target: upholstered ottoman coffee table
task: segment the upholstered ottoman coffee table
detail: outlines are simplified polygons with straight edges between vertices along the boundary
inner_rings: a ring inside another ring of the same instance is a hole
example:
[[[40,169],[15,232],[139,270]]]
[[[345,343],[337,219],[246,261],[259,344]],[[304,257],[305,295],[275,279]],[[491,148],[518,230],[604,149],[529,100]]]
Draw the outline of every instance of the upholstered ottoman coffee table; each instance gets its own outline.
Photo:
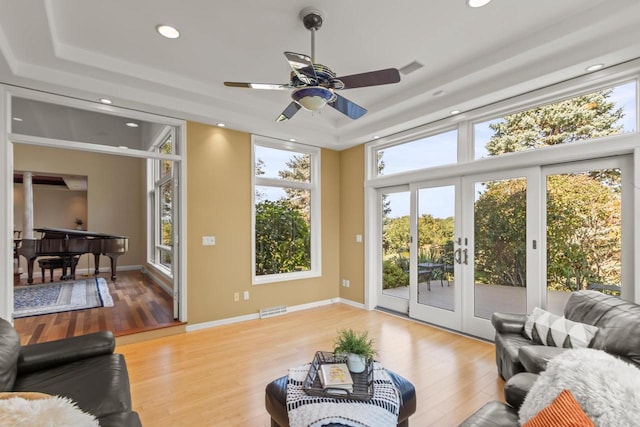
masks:
[[[287,387],[288,376],[283,376],[273,381],[266,386],[265,395],[265,405],[268,412],[270,414],[272,427],[289,427],[289,421],[286,403]],[[407,380],[401,376],[388,370],[387,372],[399,393],[400,399],[400,403],[397,427],[409,427],[409,418],[416,410],[416,398],[414,386]],[[326,426],[341,426],[334,424],[330,424]]]

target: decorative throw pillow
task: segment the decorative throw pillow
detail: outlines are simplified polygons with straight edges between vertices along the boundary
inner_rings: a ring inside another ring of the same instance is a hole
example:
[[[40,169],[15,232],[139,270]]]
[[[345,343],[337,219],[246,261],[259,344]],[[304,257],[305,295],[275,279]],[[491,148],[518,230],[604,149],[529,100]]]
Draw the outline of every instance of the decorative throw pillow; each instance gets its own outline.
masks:
[[[544,408],[533,417],[526,422],[522,427],[594,427],[594,424],[584,412],[572,393],[568,390],[563,390],[553,401],[550,405]]]
[[[596,326],[589,325],[569,320],[562,316],[558,316],[542,309],[536,307],[533,311],[527,318],[524,329],[525,336],[531,340],[539,344],[564,348],[581,348],[588,347],[592,340],[598,330]]]
[[[519,410],[519,423],[524,424],[552,402],[564,389],[569,390],[596,427],[638,427],[640,418],[640,369],[603,351],[589,348],[569,349],[550,360],[545,371],[541,373],[531,388]]]
[[[45,399],[38,398],[34,400],[15,397],[0,400],[0,426],[25,427],[99,427],[98,421],[91,415],[80,410],[73,401],[67,398],[58,396],[52,396]]]

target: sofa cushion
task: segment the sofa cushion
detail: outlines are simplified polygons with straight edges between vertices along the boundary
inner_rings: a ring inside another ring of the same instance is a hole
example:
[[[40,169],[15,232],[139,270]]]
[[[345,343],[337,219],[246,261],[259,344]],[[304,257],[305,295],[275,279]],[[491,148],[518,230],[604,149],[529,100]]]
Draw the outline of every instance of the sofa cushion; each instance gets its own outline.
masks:
[[[17,373],[17,363],[20,352],[20,343],[18,335],[12,325],[7,321],[0,318],[0,392],[12,391]]]
[[[604,350],[608,353],[616,355],[632,362],[640,368],[640,305],[612,296],[606,295],[596,291],[585,290],[572,293],[565,307],[565,317],[571,320],[597,326],[599,331],[594,338],[591,347]]]
[[[568,390],[563,390],[552,402],[551,404],[544,408],[533,417],[528,420],[522,427],[594,427],[594,423],[590,419],[584,412],[572,393]]]
[[[532,342],[521,334],[509,333],[495,334],[496,362],[498,371],[504,380],[507,380],[514,375],[525,370],[525,369],[519,360],[518,353],[519,349],[523,346],[532,344]]]
[[[570,320],[564,317],[556,315],[540,308],[536,307],[531,314],[527,318],[524,329],[525,336],[534,342],[543,345],[567,348],[583,348],[589,346],[599,327]]]
[[[14,391],[34,391],[68,397],[75,401],[80,409],[99,418],[115,413],[130,411],[131,407],[130,387],[126,365],[123,356],[119,354],[112,354],[93,357],[43,370],[35,371],[21,375],[17,379],[14,386]]]

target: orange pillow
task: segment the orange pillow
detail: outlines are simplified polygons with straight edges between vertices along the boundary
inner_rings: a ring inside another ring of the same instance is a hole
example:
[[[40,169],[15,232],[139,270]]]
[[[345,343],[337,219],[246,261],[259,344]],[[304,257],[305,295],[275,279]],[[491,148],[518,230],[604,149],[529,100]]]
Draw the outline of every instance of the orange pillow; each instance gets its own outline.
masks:
[[[544,408],[533,417],[526,422],[522,427],[594,427],[594,424],[589,417],[585,414],[580,405],[570,391],[565,389],[557,396],[551,404]]]

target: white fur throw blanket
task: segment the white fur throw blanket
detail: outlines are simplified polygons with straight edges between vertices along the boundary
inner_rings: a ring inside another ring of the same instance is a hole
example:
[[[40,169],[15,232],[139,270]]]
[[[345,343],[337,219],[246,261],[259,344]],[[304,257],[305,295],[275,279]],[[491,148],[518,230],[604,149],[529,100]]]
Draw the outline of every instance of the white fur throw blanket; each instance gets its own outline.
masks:
[[[18,397],[14,397],[0,400],[0,426],[23,427],[99,427],[97,420],[91,415],[81,411],[71,399],[57,396],[52,397],[43,399],[31,400]]]
[[[596,427],[632,427],[640,425],[640,369],[617,358],[603,351],[587,348],[568,350],[552,359],[536,381],[527,395],[519,411],[520,423],[523,424],[552,402],[564,389],[570,390],[583,410],[594,423]]]
[[[309,371],[310,363],[299,367],[289,369],[289,375],[287,383],[287,395],[286,400],[290,427],[319,427],[332,423],[337,423],[351,427],[393,427],[397,426],[400,403],[400,397],[396,388],[387,372],[378,362],[374,362],[373,370],[374,388],[374,397],[369,401],[362,401],[347,399],[337,399],[307,395],[303,389],[303,384]]]

